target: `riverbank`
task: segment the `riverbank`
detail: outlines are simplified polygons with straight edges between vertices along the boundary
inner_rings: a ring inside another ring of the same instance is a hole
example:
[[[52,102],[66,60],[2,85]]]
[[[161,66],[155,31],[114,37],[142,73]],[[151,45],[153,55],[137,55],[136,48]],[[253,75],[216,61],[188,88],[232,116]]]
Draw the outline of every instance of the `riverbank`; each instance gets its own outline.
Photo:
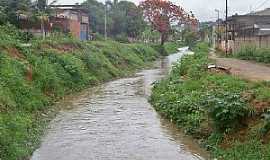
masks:
[[[0,131],[0,159],[5,160],[28,159],[29,157],[39,144],[40,138],[46,127],[46,125],[57,112],[56,108],[51,107],[56,101],[68,94],[80,91],[85,88],[120,77],[129,75],[142,68],[159,57],[160,53],[151,47],[143,44],[124,44],[111,41],[101,41],[81,42],[72,38],[59,35],[52,36],[46,40],[34,39],[28,44],[24,44],[23,40],[20,32],[7,27],[1,29],[1,33],[0,37],[1,41],[0,46],[1,50],[0,55]]]
[[[34,153],[30,160],[75,160],[88,159],[131,160],[135,159],[150,160],[179,159],[198,160],[202,157],[206,156],[204,151],[192,140],[181,134],[177,133],[177,129],[175,125],[157,115],[147,100],[151,93],[152,83],[167,75],[173,63],[183,55],[179,53],[160,58],[154,62],[152,66],[141,70],[130,76],[113,80],[92,88],[87,89],[82,92],[64,100],[57,104],[57,106],[62,106],[69,109],[63,109],[51,122],[39,148]]]
[[[212,62],[208,58],[209,47],[205,44],[201,43],[196,46],[194,50],[195,54],[186,56],[174,67],[169,77],[159,82],[154,86],[152,95],[150,100],[152,104],[159,113],[174,122],[188,134],[193,136],[204,147],[212,153],[212,158],[227,160],[255,160],[268,159],[270,155],[268,151],[270,147],[269,143],[269,117],[270,87],[269,82],[253,82],[236,77],[217,70],[208,70],[207,65]]]

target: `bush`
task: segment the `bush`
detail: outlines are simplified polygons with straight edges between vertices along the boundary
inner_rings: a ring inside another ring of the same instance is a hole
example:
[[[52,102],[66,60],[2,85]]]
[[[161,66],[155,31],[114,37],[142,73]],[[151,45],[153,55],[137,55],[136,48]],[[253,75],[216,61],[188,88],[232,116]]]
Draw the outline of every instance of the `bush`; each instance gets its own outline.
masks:
[[[123,43],[129,43],[129,41],[127,35],[123,34],[118,34],[120,35],[116,35],[114,39],[118,42]]]
[[[251,60],[263,63],[270,63],[270,49],[268,48],[258,48],[251,46],[246,46],[242,48],[241,47],[240,51],[235,54],[236,57],[240,59],[247,60]]]
[[[213,121],[215,126],[218,130],[223,132],[231,129],[235,129],[240,126],[241,126],[241,121],[243,121],[243,118],[247,117],[250,115],[251,111],[250,107],[248,106],[247,101],[243,99],[241,95],[238,93],[227,92],[221,91],[214,91],[216,92],[212,92],[204,98],[203,107],[204,105],[207,109],[210,116]]]
[[[260,101],[268,102],[263,104],[269,104],[269,94],[270,92],[269,83],[265,82],[259,82],[255,83],[246,81],[227,74],[210,72],[207,70],[208,58],[208,48],[207,44],[199,43],[192,49],[196,54],[184,56],[173,68],[169,76],[154,85],[150,101],[154,107],[160,114],[173,121],[187,133],[197,138],[213,153],[214,157],[225,160],[238,159],[269,159],[269,145],[264,145],[257,139],[263,135],[268,135],[270,131],[269,114],[265,114],[265,120],[257,119],[256,115],[262,115],[258,112],[253,107],[255,101]],[[241,144],[236,142],[237,138],[241,140]],[[242,137],[243,131],[248,132]],[[249,124],[246,123],[252,121],[256,121]],[[229,148],[223,148],[223,146],[227,147],[228,144]]]
[[[235,144],[231,147],[226,150],[221,149],[217,149],[215,153],[215,154],[218,159],[229,160],[268,160],[270,156],[270,152],[269,151],[270,147],[269,143],[268,145],[263,145],[256,137],[255,139],[251,139],[250,141],[242,143],[240,142],[235,142]]]
[[[173,42],[166,42],[164,45],[164,49],[165,49],[167,53],[171,54],[179,52],[178,49],[179,48],[184,47],[184,44],[181,42],[175,41]]]

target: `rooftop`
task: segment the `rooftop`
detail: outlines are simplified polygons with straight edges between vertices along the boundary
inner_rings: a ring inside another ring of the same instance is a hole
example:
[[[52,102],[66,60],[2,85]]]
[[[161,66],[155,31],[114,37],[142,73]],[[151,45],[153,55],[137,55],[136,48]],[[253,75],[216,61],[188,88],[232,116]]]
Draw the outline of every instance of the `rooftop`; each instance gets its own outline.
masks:
[[[86,7],[85,9],[84,6],[80,5],[50,5],[51,8],[56,9],[69,10],[73,10],[80,11],[78,10],[83,11],[87,11]]]
[[[263,10],[250,13],[247,15],[258,15],[262,16],[266,15],[270,15],[270,8],[267,8]]]

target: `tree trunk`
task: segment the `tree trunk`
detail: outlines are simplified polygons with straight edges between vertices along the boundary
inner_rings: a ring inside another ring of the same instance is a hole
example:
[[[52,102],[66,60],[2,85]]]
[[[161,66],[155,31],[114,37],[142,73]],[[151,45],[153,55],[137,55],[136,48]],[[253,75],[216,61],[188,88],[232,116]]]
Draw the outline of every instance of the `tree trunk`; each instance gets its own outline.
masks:
[[[43,18],[42,16],[41,23],[41,28],[43,40],[44,40],[46,35],[45,31],[45,27]]]
[[[165,49],[164,46],[165,43],[167,39],[167,34],[166,33],[162,33],[161,36],[161,46],[160,50],[161,54],[165,56],[168,55],[168,54]]]
[[[167,39],[167,34],[165,33],[161,33],[161,46],[163,46]]]

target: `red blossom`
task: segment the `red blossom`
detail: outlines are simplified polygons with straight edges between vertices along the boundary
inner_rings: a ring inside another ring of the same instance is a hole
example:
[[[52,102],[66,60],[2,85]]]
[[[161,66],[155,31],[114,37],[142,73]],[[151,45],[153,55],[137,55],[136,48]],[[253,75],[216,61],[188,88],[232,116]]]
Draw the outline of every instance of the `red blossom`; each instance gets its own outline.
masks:
[[[153,27],[155,29],[161,33],[163,35],[168,34],[171,29],[171,24],[188,24],[197,25],[199,21],[195,18],[193,14],[191,14],[191,15],[184,11],[182,7],[175,5],[171,2],[166,0],[146,0],[140,3],[140,8],[142,8],[144,15],[148,21]]]

